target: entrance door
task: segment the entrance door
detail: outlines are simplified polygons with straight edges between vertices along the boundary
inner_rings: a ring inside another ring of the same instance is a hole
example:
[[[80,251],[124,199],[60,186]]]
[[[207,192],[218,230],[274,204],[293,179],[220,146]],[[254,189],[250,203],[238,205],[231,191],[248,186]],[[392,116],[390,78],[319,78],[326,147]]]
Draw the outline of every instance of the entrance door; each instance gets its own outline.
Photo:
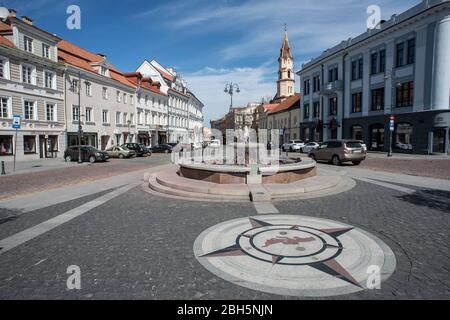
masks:
[[[383,125],[381,124],[374,124],[376,125],[372,125],[370,130],[371,136],[371,140],[370,149],[376,151],[383,151],[384,147],[384,140],[385,130]]]
[[[444,153],[445,151],[445,133],[446,133],[445,129],[435,129],[433,132],[433,153]]]

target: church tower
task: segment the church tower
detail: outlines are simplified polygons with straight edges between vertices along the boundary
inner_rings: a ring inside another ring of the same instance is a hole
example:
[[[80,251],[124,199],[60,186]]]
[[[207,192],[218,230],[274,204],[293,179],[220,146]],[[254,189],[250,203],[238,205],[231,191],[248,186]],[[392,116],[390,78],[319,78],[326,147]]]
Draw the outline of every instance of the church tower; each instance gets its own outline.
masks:
[[[284,37],[280,51],[280,55],[278,60],[279,64],[279,68],[277,86],[277,94],[275,100],[278,102],[280,102],[291,96],[295,94],[295,81],[294,64],[294,60],[290,46],[287,31],[285,27],[285,32]]]

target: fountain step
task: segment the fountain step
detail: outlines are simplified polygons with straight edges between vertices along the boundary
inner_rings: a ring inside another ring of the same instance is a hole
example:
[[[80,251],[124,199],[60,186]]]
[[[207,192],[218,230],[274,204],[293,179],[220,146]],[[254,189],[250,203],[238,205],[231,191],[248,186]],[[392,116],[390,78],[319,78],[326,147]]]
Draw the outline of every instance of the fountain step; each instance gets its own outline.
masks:
[[[170,188],[159,183],[156,176],[152,175],[149,179],[149,188],[159,193],[171,195],[179,197],[195,199],[204,200],[224,200],[224,197],[226,197],[226,200],[241,201],[249,201],[249,194],[239,196],[227,195],[226,196],[218,194],[206,193],[186,191],[181,189]]]
[[[272,196],[270,192],[265,188],[261,185],[249,185],[250,193],[250,198],[252,202],[269,202],[272,200]]]

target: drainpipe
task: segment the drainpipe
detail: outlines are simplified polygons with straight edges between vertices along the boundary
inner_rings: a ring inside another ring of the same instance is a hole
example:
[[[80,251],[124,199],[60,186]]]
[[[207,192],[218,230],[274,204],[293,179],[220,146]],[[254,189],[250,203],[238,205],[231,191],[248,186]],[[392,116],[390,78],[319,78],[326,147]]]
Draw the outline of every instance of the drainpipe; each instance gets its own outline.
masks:
[[[63,73],[64,83],[63,87],[64,93],[64,110],[65,130],[65,135],[66,149],[67,149],[69,144],[68,137],[68,125],[67,112],[68,114],[67,105],[67,80],[68,68],[66,63],[64,69]]]
[[[341,130],[341,138],[343,139],[345,138],[344,131],[344,121],[345,111],[346,93],[346,89],[345,85],[346,81],[346,65],[345,60],[348,55],[348,52],[345,52],[342,59],[342,69],[343,75],[342,79],[343,83],[342,100],[342,110],[340,114],[341,122],[340,120]]]

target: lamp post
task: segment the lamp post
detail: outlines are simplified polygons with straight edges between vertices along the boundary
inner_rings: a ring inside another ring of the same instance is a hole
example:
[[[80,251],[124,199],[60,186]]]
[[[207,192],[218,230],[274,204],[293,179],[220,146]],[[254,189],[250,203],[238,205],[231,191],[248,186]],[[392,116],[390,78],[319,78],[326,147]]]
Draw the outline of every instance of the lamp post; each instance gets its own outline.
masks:
[[[79,72],[78,75],[78,82],[77,86],[78,94],[78,143],[79,141],[78,150],[78,164],[82,164],[81,153],[81,138],[82,134],[81,115],[81,72]]]
[[[231,102],[230,105],[230,109],[232,108],[233,104],[233,96],[235,92],[238,93],[240,93],[240,89],[238,84],[236,83],[230,82],[232,83],[226,83],[224,91],[225,93],[230,95]]]

